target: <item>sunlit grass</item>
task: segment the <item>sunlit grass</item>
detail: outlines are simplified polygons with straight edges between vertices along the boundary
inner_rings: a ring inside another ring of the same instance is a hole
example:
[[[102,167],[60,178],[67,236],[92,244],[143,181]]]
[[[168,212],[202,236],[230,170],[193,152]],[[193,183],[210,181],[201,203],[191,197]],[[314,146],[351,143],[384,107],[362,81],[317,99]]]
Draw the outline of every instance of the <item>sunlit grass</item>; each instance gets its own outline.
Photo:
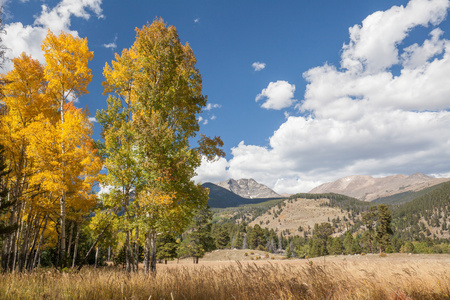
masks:
[[[362,263],[346,262],[324,262],[318,261],[310,262],[304,261],[294,264],[288,261],[264,261],[240,263],[236,262],[205,266],[199,265],[175,264],[164,266],[158,265],[157,275],[128,274],[120,269],[109,267],[96,269],[87,267],[79,273],[59,272],[53,269],[47,270],[37,270],[31,273],[17,274],[0,274],[0,299],[405,299],[450,299],[450,277],[447,271],[448,266],[443,266],[438,263],[420,262],[394,265],[380,258]]]

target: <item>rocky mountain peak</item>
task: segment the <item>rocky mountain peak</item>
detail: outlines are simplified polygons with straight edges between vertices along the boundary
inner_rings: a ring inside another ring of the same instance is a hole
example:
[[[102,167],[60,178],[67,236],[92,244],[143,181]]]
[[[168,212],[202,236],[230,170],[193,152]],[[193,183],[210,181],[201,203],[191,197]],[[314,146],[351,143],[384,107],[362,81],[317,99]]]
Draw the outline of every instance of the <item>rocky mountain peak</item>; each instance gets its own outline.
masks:
[[[231,179],[220,182],[215,184],[232,192],[242,197],[251,199],[256,198],[269,198],[280,197],[280,195],[276,193],[268,187],[255,181],[255,180],[251,178],[249,179],[237,179],[239,180]]]

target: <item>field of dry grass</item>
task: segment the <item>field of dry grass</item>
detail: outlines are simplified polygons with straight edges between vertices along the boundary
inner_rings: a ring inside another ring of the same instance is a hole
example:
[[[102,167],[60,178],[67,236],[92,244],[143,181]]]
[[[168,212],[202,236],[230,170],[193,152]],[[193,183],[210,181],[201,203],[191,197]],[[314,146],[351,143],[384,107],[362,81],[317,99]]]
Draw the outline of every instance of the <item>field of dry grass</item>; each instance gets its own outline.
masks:
[[[325,257],[308,260],[296,260],[266,259],[238,261],[204,259],[197,265],[193,265],[191,260],[173,261],[166,265],[158,264],[156,275],[134,274],[127,274],[117,268],[111,267],[97,269],[85,268],[78,274],[67,272],[60,273],[54,270],[38,270],[32,273],[0,275],[0,299],[450,299],[450,255],[405,255],[396,254],[383,257],[376,255]]]

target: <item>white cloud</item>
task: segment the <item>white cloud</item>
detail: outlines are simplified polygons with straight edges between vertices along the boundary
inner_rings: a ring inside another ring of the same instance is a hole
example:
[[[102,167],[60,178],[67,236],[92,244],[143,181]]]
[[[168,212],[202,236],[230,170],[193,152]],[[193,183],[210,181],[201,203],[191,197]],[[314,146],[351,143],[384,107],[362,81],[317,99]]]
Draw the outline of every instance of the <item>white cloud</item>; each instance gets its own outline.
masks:
[[[350,42],[342,47],[340,69],[328,64],[313,68],[304,73],[307,85],[303,101],[296,106],[303,115],[299,116],[287,116],[286,122],[270,137],[268,147],[240,144],[232,150],[232,157],[228,162],[226,172],[232,178],[252,178],[273,188],[278,192],[295,192],[308,191],[315,185],[346,176],[360,174],[383,176],[394,174],[412,174],[418,172],[433,175],[450,175],[450,96],[450,41],[443,38],[442,30],[436,27],[446,16],[449,5],[448,0],[411,0],[406,7],[395,7],[383,12],[376,12],[365,19],[361,24],[350,28]],[[402,44],[406,36],[417,26],[429,26],[429,37],[422,42],[411,45]],[[394,65],[401,68],[399,75],[394,75],[390,69]],[[270,98],[269,87],[258,96]],[[225,171],[216,169],[218,175]]]
[[[110,193],[113,189],[114,187],[110,185],[106,185],[104,186],[100,184],[100,189],[97,194],[100,196],[104,194],[106,195]]]
[[[259,93],[255,99],[256,103],[261,100],[265,100],[265,102],[261,105],[263,108],[270,109],[278,110],[289,107],[297,100],[293,99],[295,90],[295,85],[291,85],[286,81],[278,81],[276,82],[270,82],[267,88],[263,89],[260,94]]]
[[[107,44],[103,44],[103,45],[105,48],[115,50],[117,47],[117,36],[115,36],[114,41],[110,43]]]
[[[98,122],[96,118],[94,117],[89,117],[88,120],[92,123],[97,123]]]
[[[227,172],[228,163],[225,158],[217,158],[213,161],[209,161],[203,156],[201,165],[196,171],[198,175],[193,178],[196,182],[200,183],[211,182],[218,182],[223,181],[229,178],[228,171]]]
[[[195,20],[194,18],[194,23],[199,23],[200,22],[200,18],[196,18]]]
[[[361,25],[355,25],[349,29],[350,38],[350,42],[344,45],[343,49],[341,65],[348,70],[358,72],[364,70],[368,72],[377,72],[382,71],[398,63],[398,45],[408,34],[412,28],[420,25],[425,26],[438,24],[445,18],[449,5],[449,1],[445,0],[411,0],[406,7],[400,6],[394,6],[390,9],[384,12],[380,11],[373,13],[364,20]]]
[[[206,119],[201,116],[199,116],[198,119],[199,124],[207,125],[208,123],[208,119]]]
[[[103,44],[103,46],[108,49],[113,49],[113,50],[117,48],[117,44],[114,42],[106,44]]]
[[[89,19],[91,15],[88,10],[92,12],[99,18],[103,18],[101,6],[102,0],[62,0],[53,9],[44,4],[41,13],[35,17],[34,25],[26,25],[19,22],[5,24],[4,28],[7,33],[2,39],[5,46],[11,50],[6,53],[6,57],[13,58],[19,56],[23,51],[44,63],[41,47],[42,40],[45,38],[48,29],[57,34],[61,31],[68,32],[75,36],[79,36],[76,31],[70,30],[71,20],[72,16]],[[9,71],[12,67],[11,63],[6,63],[4,67],[4,72]]]
[[[208,103],[204,109],[205,111],[209,111],[213,109],[220,108],[221,108],[221,105],[219,104],[214,104]]]
[[[262,62],[254,62],[252,65],[252,66],[254,70],[255,71],[259,71],[263,70],[266,66],[266,64]]]
[[[279,193],[286,193],[293,194],[298,193],[302,191],[309,191],[313,189],[315,187],[321,184],[321,182],[317,181],[306,181],[299,178],[291,177],[293,178],[284,178],[278,179],[273,187],[273,190]]]

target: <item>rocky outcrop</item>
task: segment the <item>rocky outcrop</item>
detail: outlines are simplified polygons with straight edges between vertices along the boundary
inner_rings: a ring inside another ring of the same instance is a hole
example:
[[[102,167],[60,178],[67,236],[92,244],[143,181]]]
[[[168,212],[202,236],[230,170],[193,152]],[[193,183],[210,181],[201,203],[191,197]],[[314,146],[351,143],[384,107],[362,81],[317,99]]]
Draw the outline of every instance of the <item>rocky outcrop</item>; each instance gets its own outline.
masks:
[[[268,187],[255,181],[254,179],[240,179],[238,180],[230,179],[222,182],[216,183],[216,185],[226,189],[244,198],[252,199],[257,198],[273,198],[280,197],[280,195],[276,193]]]
[[[385,197],[404,192],[411,191],[418,191],[441,183],[446,181],[450,181],[450,178],[435,178],[419,173],[411,175],[396,175],[379,178],[375,178],[371,176],[356,175],[342,178],[332,182],[323,184],[311,190],[310,193],[329,193],[329,192],[341,194],[356,198],[363,201],[372,201],[381,197]]]

